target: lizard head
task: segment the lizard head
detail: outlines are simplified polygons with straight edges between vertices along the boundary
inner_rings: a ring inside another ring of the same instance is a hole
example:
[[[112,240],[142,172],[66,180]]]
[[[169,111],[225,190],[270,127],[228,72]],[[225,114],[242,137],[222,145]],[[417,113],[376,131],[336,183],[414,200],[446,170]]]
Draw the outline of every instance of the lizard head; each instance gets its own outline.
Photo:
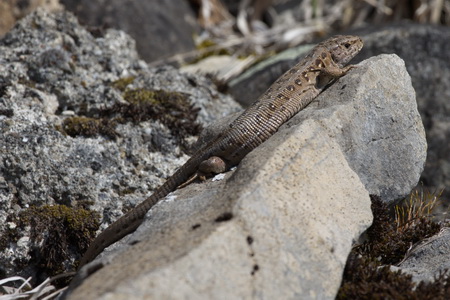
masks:
[[[327,41],[323,44],[327,49],[329,51],[334,62],[341,66],[341,67],[345,65],[355,56],[359,53],[363,46],[363,42],[360,37],[356,36],[350,36],[352,35],[345,36],[341,35],[339,36],[335,36]]]

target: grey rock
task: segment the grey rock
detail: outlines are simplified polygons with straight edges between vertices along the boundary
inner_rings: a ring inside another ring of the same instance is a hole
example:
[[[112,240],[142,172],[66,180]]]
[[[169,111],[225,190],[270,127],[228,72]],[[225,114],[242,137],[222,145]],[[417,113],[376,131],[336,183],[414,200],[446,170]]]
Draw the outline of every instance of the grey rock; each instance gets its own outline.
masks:
[[[388,28],[364,35],[365,46],[357,60],[366,58],[381,53],[395,53],[402,58],[411,77],[412,84],[416,92],[417,104],[422,118],[426,133],[428,146],[426,165],[421,177],[422,185],[432,191],[444,190],[440,201],[448,207],[450,203],[450,155],[450,121],[449,117],[450,111],[450,28],[443,26],[427,26],[407,23],[403,25]]]
[[[107,297],[123,298],[153,296],[163,298],[173,291],[173,296],[275,298],[280,296],[331,299],[336,293],[346,258],[353,242],[370,223],[371,219],[368,191],[382,194],[388,199],[402,193],[417,180],[424,160],[425,142],[410,83],[401,61],[393,55],[371,59],[340,80],[287,124],[268,142],[244,159],[236,171],[227,173],[223,180],[191,185],[172,194],[148,213],[146,221],[136,232],[110,248],[97,263],[112,262],[83,282],[72,294],[73,299],[86,292],[84,298]],[[187,93],[191,102],[201,109],[198,119],[202,124],[234,111],[239,107],[210,87],[210,82],[201,77],[181,74],[171,67],[151,69],[138,58],[131,39],[120,31],[108,30],[104,37],[94,37],[79,25],[70,13],[52,15],[39,11],[22,20],[0,43],[0,206],[0,231],[4,233],[15,225],[9,218],[28,206],[60,203],[74,206],[86,200],[94,202],[91,208],[103,213],[103,229],[123,213],[123,207],[135,205],[188,157],[170,137],[171,131],[157,120],[136,124],[120,124],[116,129],[120,135],[116,140],[103,137],[68,137],[55,129],[67,115],[95,116],[102,108],[124,101],[120,93],[109,85],[121,77],[136,76],[131,87],[169,90]],[[10,242],[0,253],[2,275],[35,275],[36,267],[29,250],[32,246],[26,228],[15,242]],[[165,145],[166,153],[152,152],[152,143]],[[391,174],[393,179],[388,185],[380,179]],[[17,261],[30,261],[26,268],[18,267]],[[393,77],[399,85],[392,85]]]
[[[411,84],[411,79],[405,68],[404,62],[395,55],[388,56],[382,55],[369,59],[358,68],[368,71],[359,77],[355,76],[354,80],[361,83],[355,97],[362,103],[360,107],[355,108],[353,104],[343,105],[341,111],[337,112],[339,119],[338,123],[327,122],[323,125],[334,128],[331,137],[336,138],[341,146],[351,167],[358,175],[370,194],[379,195],[383,201],[391,203],[399,199],[406,197],[417,183],[422,172],[426,158],[427,145],[423,125],[416,106],[414,89]],[[327,105],[327,101],[333,103],[339,98],[351,97],[351,90],[343,87],[341,91],[335,90],[322,105]],[[353,124],[346,129],[340,128],[340,123],[346,121]]]
[[[416,282],[426,281],[427,282],[432,282],[440,275],[450,270],[450,228],[444,227],[438,234],[422,241],[411,249],[407,254],[404,260],[395,267],[390,267],[396,270],[400,270],[404,273],[412,275],[412,279]]]
[[[244,158],[235,171],[226,173],[221,180],[191,185],[171,194],[149,211],[144,222],[136,232],[109,248],[99,259],[82,269],[67,299],[84,299],[89,296],[98,299],[123,299],[130,296],[137,299],[160,298],[183,299],[251,299],[255,298],[306,299],[334,299],[351,245],[371,223],[369,192],[377,192],[385,196],[403,193],[417,183],[425,158],[426,146],[423,127],[415,104],[414,93],[403,62],[395,55],[383,55],[365,61],[319,96],[315,101],[280,128],[276,134]],[[392,77],[402,84],[400,89],[392,84]],[[397,177],[397,173],[407,173],[408,177]],[[98,270],[85,280],[91,270]]]
[[[66,9],[76,14],[81,23],[91,26],[113,28],[123,30],[133,37],[136,41],[136,46],[141,57],[148,62],[150,62],[184,52],[190,51],[195,49],[193,38],[194,33],[199,31],[194,12],[189,5],[188,1],[183,0],[179,1],[145,1],[101,0],[94,1],[90,0],[60,0]]]
[[[446,188],[450,186],[450,162],[448,153],[450,153],[450,122],[448,118],[450,114],[450,50],[450,32],[449,27],[408,23],[404,24],[373,29],[363,29],[352,33],[362,36],[365,44],[360,54],[354,59],[356,63],[370,57],[384,53],[395,53],[404,60],[416,94],[418,108],[426,131],[428,146],[426,164],[420,180],[424,187],[432,191],[439,191],[444,189],[441,199],[446,206],[450,206],[450,189]],[[244,105],[249,105],[253,95],[261,95],[273,81],[302,57],[307,50],[300,47],[286,51],[269,61],[260,64],[250,69],[241,76],[230,83],[230,93]]]
[[[331,121],[325,124],[334,130],[332,136],[341,146],[351,167],[360,177],[370,194],[379,195],[385,202],[392,203],[408,195],[412,189],[417,183],[424,167],[427,146],[424,128],[415,103],[415,92],[411,85],[411,78],[405,70],[405,63],[396,56],[387,57],[382,55],[371,59],[380,63],[373,63],[364,78],[355,78],[356,82],[362,80],[367,83],[360,86],[357,95],[360,102],[365,104],[357,108],[352,107],[353,103],[341,107],[339,123],[335,124]],[[348,88],[340,91],[333,90],[332,94],[321,102],[315,101],[309,106],[319,108],[329,105],[346,96],[350,99],[356,97],[352,94],[348,94]],[[226,124],[221,123],[206,129],[206,137],[200,137],[201,142],[221,131]],[[352,125],[347,131],[337,126],[342,122],[347,122]],[[311,113],[307,118],[312,118],[319,114],[329,112],[320,110]],[[364,69],[368,68],[366,63],[357,68]],[[327,116],[321,116],[325,121]]]
[[[13,228],[18,228],[16,221],[19,213],[31,206],[63,204],[73,207],[85,207],[99,212],[103,218],[101,230],[122,215],[125,207],[133,206],[140,201],[188,158],[167,126],[156,120],[145,121],[138,124],[128,123],[117,125],[115,129],[119,135],[115,140],[104,136],[85,137],[81,136],[71,137],[63,134],[57,129],[69,115],[97,117],[100,110],[125,101],[120,92],[112,87],[111,82],[134,75],[135,79],[130,87],[181,92],[187,95],[190,102],[200,109],[196,120],[202,125],[241,108],[232,99],[217,92],[210,81],[200,76],[184,75],[171,67],[150,68],[138,56],[132,39],[124,33],[116,30],[108,30],[103,37],[94,37],[80,25],[72,14],[66,12],[51,14],[39,10],[20,21],[0,42],[0,235],[5,236]],[[39,242],[29,238],[29,228],[21,228],[16,239],[6,242],[2,238],[0,253],[0,272],[2,276],[21,275],[25,277],[36,275],[39,256],[29,251],[35,247],[39,248]],[[68,258],[77,258],[82,254],[68,251]],[[188,135],[184,137],[188,144],[197,137]]]

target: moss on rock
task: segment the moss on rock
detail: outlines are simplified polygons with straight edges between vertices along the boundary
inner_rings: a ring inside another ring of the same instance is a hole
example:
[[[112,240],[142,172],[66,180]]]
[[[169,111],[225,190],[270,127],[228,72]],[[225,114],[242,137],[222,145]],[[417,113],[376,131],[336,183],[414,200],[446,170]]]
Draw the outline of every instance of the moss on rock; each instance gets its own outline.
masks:
[[[442,274],[436,278],[434,282],[426,282],[414,283],[411,275],[404,274],[399,271],[392,271],[390,266],[399,263],[404,257],[410,246],[439,232],[442,226],[432,221],[430,215],[417,215],[406,222],[397,222],[390,216],[387,205],[377,196],[371,195],[372,205],[372,211],[374,215],[374,220],[372,225],[367,231],[368,240],[362,244],[354,247],[350,254],[344,271],[343,280],[336,299],[342,300],[349,299],[447,299],[445,295],[450,295],[450,277]]]
[[[70,117],[64,120],[62,127],[63,133],[73,137],[80,136],[90,137],[94,137],[100,135],[104,135],[114,139],[118,135],[115,130],[116,123],[115,121],[111,121],[105,118],[100,118],[100,119],[78,116],[74,117]]]
[[[31,226],[30,242],[35,246],[30,254],[34,262],[41,271],[48,276],[55,275],[69,270],[67,263],[70,259],[76,253],[80,255],[86,251],[89,244],[94,237],[100,223],[99,221],[100,217],[98,213],[79,208],[71,208],[64,205],[46,205],[38,207],[33,206],[19,213],[20,227]]]

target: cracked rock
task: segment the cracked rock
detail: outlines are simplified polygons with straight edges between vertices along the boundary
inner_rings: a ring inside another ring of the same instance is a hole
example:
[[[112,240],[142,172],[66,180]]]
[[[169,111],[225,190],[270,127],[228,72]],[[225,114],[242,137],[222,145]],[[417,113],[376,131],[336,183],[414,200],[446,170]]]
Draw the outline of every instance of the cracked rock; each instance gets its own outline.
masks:
[[[235,170],[227,173],[223,180],[192,184],[171,194],[149,211],[144,222],[136,232],[107,249],[99,259],[84,267],[73,284],[74,289],[67,299],[106,299],[113,293],[119,300],[124,295],[137,299],[254,299],[334,299],[340,283],[347,256],[353,243],[372,222],[369,193],[377,193],[391,200],[403,195],[416,184],[425,160],[426,145],[423,128],[408,75],[401,59],[394,55],[384,55],[366,60],[319,96],[313,103],[280,128],[276,134],[244,158]],[[391,84],[395,81],[403,83],[402,90]],[[83,280],[92,269],[96,272]]]

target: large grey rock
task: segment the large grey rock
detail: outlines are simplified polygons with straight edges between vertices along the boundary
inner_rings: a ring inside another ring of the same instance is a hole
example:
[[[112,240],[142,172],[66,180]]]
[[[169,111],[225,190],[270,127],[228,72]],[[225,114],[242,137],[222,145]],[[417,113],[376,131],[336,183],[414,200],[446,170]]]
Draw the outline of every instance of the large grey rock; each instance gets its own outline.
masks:
[[[333,299],[340,283],[342,271],[353,241],[371,222],[370,202],[366,191],[339,151],[339,146],[325,137],[317,138],[324,130],[315,122],[306,122],[301,126],[284,131],[263,147],[256,150],[245,159],[234,174],[228,175],[224,181],[210,183],[200,190],[198,184],[187,187],[185,196],[174,193],[171,200],[160,203],[150,214],[140,230],[129,241],[133,243],[140,242],[116,258],[113,263],[93,274],[67,299],[85,299],[88,295],[97,299],[124,299],[128,297],[139,299],[247,299],[255,298],[310,299]]]
[[[431,191],[439,191],[444,189],[441,199],[446,206],[450,205],[450,155],[450,122],[448,117],[450,113],[450,50],[450,29],[445,26],[436,26],[408,23],[401,25],[390,25],[383,28],[371,28],[359,30],[353,33],[361,36],[365,44],[361,52],[353,61],[358,62],[370,57],[384,53],[395,53],[404,60],[407,70],[411,77],[412,84],[416,93],[418,107],[426,132],[428,147],[428,151],[426,163],[421,179],[423,186]],[[244,105],[250,105],[252,95],[261,95],[273,81],[295,63],[295,61],[307,51],[303,45],[283,52],[271,60],[265,61],[250,69],[230,83],[230,93]]]
[[[79,25],[71,13],[48,14],[41,9],[20,21],[0,42],[0,234],[1,238],[0,261],[0,277],[18,275],[35,277],[41,258],[47,254],[29,250],[40,247],[42,242],[30,239],[30,228],[19,228],[17,219],[20,212],[32,206],[63,204],[72,207],[83,207],[98,211],[103,218],[102,230],[123,213],[125,207],[132,207],[158,185],[186,160],[187,156],[166,125],[154,119],[136,124],[130,123],[119,124],[114,128],[118,135],[115,139],[102,135],[90,137],[79,136],[71,137],[63,134],[57,129],[68,115],[72,115],[97,118],[100,110],[124,101],[122,94],[110,84],[120,78],[135,77],[131,88],[142,88],[181,92],[187,95],[190,103],[200,109],[196,120],[203,125],[228,113],[236,111],[239,107],[232,99],[217,92],[209,80],[193,75],[182,75],[172,67],[150,68],[138,56],[132,39],[121,31],[107,30],[104,36],[95,37]],[[66,266],[81,254],[68,249]],[[187,142],[196,138],[188,134],[183,137]],[[11,241],[7,239],[9,232],[14,232]]]
[[[393,55],[376,57],[365,61],[322,94],[318,99],[288,122],[271,138],[244,158],[235,171],[226,174],[223,180],[191,185],[170,195],[151,210],[140,228],[135,233],[108,249],[103,256],[83,269],[74,283],[74,289],[67,299],[83,299],[90,297],[101,299],[167,299],[251,299],[255,298],[306,299],[334,299],[352,243],[371,222],[369,191],[386,195],[402,193],[416,184],[425,158],[426,144],[409,77],[401,60]],[[393,77],[402,85],[400,89],[392,84]],[[97,270],[88,279],[81,279],[93,270]],[[405,173],[409,176],[396,177]]]
[[[421,177],[422,185],[432,191],[439,191],[444,189],[440,200],[447,208],[450,204],[450,121],[449,117],[450,113],[450,32],[449,26],[436,26],[407,23],[402,26],[391,27],[364,35],[365,47],[357,59],[364,59],[380,53],[395,53],[404,60],[414,88],[416,93],[418,107],[426,132],[428,147],[426,164]]]
[[[415,100],[415,93],[411,83],[411,79],[406,71],[404,62],[395,55],[381,55],[370,59],[371,64],[363,64],[360,68],[368,71],[359,77],[353,79],[360,84],[356,93],[356,98],[364,104],[356,108],[350,104],[344,105],[336,112],[338,120],[325,121],[324,126],[328,126],[333,129],[330,136],[338,140],[352,168],[358,175],[370,194],[379,195],[383,201],[390,202],[406,197],[418,181],[425,165],[427,145],[425,137],[425,133]],[[319,105],[338,104],[340,99],[352,96],[351,88],[340,90],[334,90],[323,104],[318,101]],[[351,124],[346,128],[342,128],[340,124],[347,121]]]
[[[329,121],[325,124],[334,130],[332,137],[338,140],[343,149],[351,167],[356,171],[371,194],[379,195],[385,201],[391,203],[406,196],[417,183],[424,167],[427,145],[425,138],[425,132],[415,102],[415,92],[411,85],[411,78],[405,70],[405,63],[396,56],[380,56],[372,59],[381,63],[374,63],[364,79],[354,80],[365,80],[366,84],[359,86],[358,95],[364,104],[356,109],[350,106],[341,106],[338,124],[333,124],[334,120]],[[334,104],[344,97],[353,98],[354,94],[347,94],[346,90],[340,91],[332,89],[331,95],[322,101],[314,101],[309,107],[320,107]],[[227,122],[204,129],[208,138],[223,130]],[[345,131],[337,125],[343,122],[348,122],[350,127]],[[329,112],[320,110],[311,113],[307,118],[311,118],[318,114],[324,114]],[[203,143],[208,139],[201,136],[200,139]],[[389,92],[379,91],[380,88],[385,89]],[[320,116],[327,121],[328,116]],[[367,68],[363,65],[357,68]],[[387,78],[386,72],[391,72]],[[393,66],[388,66],[388,61]]]

